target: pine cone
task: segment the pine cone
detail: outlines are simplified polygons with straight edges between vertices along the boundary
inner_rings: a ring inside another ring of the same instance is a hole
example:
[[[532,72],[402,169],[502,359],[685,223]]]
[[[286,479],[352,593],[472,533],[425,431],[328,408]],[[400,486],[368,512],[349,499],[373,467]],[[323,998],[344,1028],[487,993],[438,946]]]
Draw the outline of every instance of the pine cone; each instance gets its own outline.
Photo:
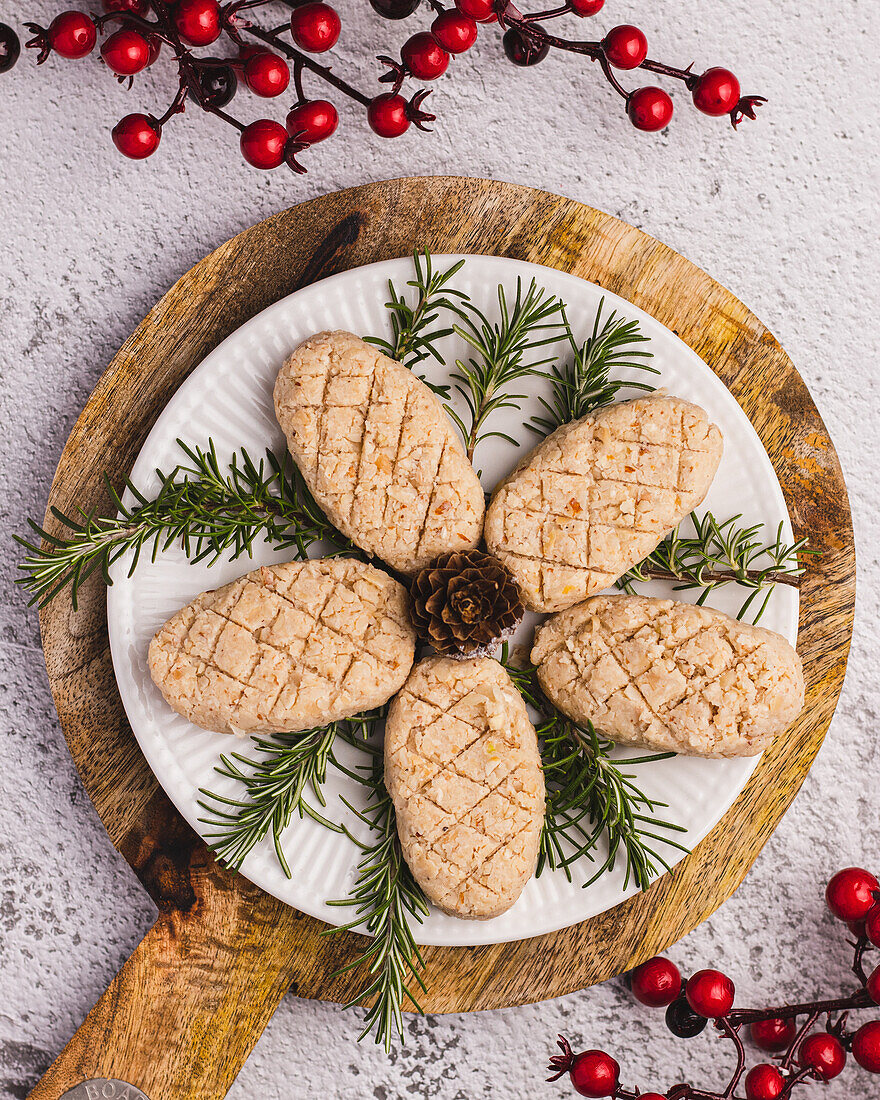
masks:
[[[467,655],[487,646],[517,625],[525,612],[516,584],[504,566],[494,557],[476,550],[445,553],[416,575],[411,585],[412,615],[418,633],[440,653]]]

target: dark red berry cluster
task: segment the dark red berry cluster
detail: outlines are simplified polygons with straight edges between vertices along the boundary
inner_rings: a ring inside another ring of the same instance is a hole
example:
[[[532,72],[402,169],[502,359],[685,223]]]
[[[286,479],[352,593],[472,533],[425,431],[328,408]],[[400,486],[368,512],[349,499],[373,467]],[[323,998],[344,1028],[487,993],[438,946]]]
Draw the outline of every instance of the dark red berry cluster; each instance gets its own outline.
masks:
[[[285,163],[296,172],[306,171],[296,158],[302,151],[334,134],[340,118],[331,100],[305,94],[304,77],[317,78],[364,108],[369,126],[381,137],[397,138],[413,126],[425,130],[434,117],[423,108],[430,90],[422,88],[407,96],[402,91],[407,80],[430,82],[445,74],[452,60],[475,46],[481,27],[492,25],[500,32],[504,56],[522,68],[541,62],[554,49],[577,53],[598,63],[608,82],[623,97],[628,118],[641,131],[665,129],[673,115],[673,101],[666,91],[651,84],[626,91],[617,73],[639,69],[683,82],[698,109],[708,115],[729,116],[735,127],[743,117],[753,118],[762,97],[742,96],[737,78],[725,68],[711,68],[701,74],[649,60],[647,38],[639,28],[626,24],[615,26],[600,39],[584,41],[550,34],[544,24],[563,16],[592,17],[603,9],[605,0],[567,0],[555,8],[524,15],[511,0],[456,0],[448,7],[440,0],[368,0],[375,11],[388,20],[412,17],[420,7],[431,10],[431,24],[407,38],[397,57],[381,55],[378,79],[391,89],[368,95],[315,59],[335,47],[343,28],[338,12],[323,0],[286,0],[292,9],[288,23],[267,30],[254,22],[251,14],[271,0],[102,0],[104,13],[96,16],[75,10],[62,11],[47,27],[25,23],[32,36],[26,45],[38,51],[38,64],[52,55],[76,60],[92,54],[101,35],[100,55],[110,72],[129,85],[166,51],[178,67],[179,91],[163,115],[131,113],[111,130],[114,143],[127,158],[144,159],[157,151],[165,125],[191,102],[238,128],[242,155],[254,168],[271,169]],[[283,123],[265,117],[246,125],[225,110],[241,85],[259,98],[272,99],[285,94],[291,82],[297,98]],[[0,73],[12,68],[21,52],[14,29],[0,23]],[[196,52],[222,41],[234,47],[233,55],[215,56]]]
[[[665,957],[653,957],[626,976],[634,997],[645,1006],[666,1009],[666,1025],[675,1036],[689,1039],[701,1033],[712,1020],[714,1028],[734,1045],[737,1057],[735,1070],[724,1092],[712,1092],[682,1082],[665,1092],[629,1090],[620,1085],[620,1064],[603,1050],[589,1050],[574,1054],[566,1038],[559,1036],[561,1054],[550,1057],[551,1082],[567,1073],[577,1094],[600,1100],[787,1100],[798,1085],[808,1081],[828,1082],[842,1074],[849,1056],[864,1070],[880,1075],[880,1019],[872,1020],[851,1031],[848,1027],[849,1015],[856,1010],[880,1006],[880,965],[868,973],[864,964],[866,955],[880,946],[880,884],[875,876],[862,868],[848,868],[837,873],[828,884],[825,900],[835,917],[846,924],[854,937],[853,971],[860,985],[851,994],[832,999],[758,1010],[734,1008],[735,988],[730,978],[717,970],[703,969],[684,981],[677,967]],[[740,1033],[746,1028],[756,1049],[775,1058],[747,1068],[745,1046]]]

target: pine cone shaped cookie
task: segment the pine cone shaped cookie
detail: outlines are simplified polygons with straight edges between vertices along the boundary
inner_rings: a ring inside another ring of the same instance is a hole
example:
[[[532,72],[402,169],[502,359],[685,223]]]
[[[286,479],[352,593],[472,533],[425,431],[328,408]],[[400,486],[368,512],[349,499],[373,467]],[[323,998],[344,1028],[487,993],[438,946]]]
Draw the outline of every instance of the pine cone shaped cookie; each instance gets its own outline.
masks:
[[[506,568],[494,557],[476,550],[447,552],[418,573],[411,584],[412,617],[419,635],[440,653],[450,655],[470,655],[486,647],[514,628],[525,612],[518,589]]]

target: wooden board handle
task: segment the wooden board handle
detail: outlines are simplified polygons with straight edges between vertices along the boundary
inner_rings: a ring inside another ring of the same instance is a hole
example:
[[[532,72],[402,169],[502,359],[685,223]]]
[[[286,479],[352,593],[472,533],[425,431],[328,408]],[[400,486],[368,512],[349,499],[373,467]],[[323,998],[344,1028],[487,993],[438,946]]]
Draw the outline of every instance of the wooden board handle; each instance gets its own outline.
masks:
[[[228,1089],[290,983],[282,968],[265,964],[276,929],[268,914],[253,913],[246,927],[240,920],[231,927],[218,927],[218,909],[181,920],[179,913],[163,914],[132,954],[76,1033],[30,1095],[35,1100],[56,1100],[72,1087],[91,1078],[116,1078],[140,1088],[152,1100],[220,1100]]]
[[[130,838],[131,848],[123,851],[160,907],[159,917],[30,1096],[35,1100],[58,1100],[69,1088],[93,1078],[115,1078],[140,1088],[152,1100],[218,1100],[224,1096],[291,982],[298,914],[239,877],[219,867],[201,841],[165,805],[161,794],[149,819],[163,823]]]

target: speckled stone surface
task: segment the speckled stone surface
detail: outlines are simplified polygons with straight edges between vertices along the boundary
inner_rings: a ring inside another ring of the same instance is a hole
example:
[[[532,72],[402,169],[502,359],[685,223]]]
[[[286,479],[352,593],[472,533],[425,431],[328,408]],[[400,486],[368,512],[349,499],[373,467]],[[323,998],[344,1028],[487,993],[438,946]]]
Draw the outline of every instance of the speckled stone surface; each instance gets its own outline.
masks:
[[[848,954],[822,905],[822,885],[833,869],[856,861],[880,868],[880,830],[877,809],[880,618],[872,592],[880,585],[877,417],[880,412],[877,214],[880,197],[880,116],[871,103],[869,61],[880,44],[880,7],[869,0],[720,0],[710,5],[610,0],[588,30],[634,20],[648,32],[652,57],[734,67],[746,87],[771,98],[759,122],[734,132],[677,102],[678,115],[668,133],[652,137],[634,133],[599,75],[570,58],[524,72],[496,62],[498,43],[491,33],[439,83],[433,99],[441,118],[434,137],[414,133],[388,144],[370,135],[352,107],[342,109],[342,135],[306,156],[310,175],[261,174],[241,164],[231,129],[192,111],[168,128],[157,156],[143,165],[122,160],[109,141],[109,128],[126,110],[156,109],[173,91],[167,63],[126,94],[96,62],[50,61],[37,71],[30,56],[0,80],[0,161],[4,173],[0,289],[0,450],[3,594],[0,603],[0,731],[3,763],[0,829],[0,1098],[22,1098],[74,1030],[153,919],[152,906],[111,846],[74,772],[48,694],[35,617],[11,585],[15,561],[8,535],[42,512],[55,464],[72,423],[114,350],[168,286],[206,252],[248,225],[308,196],[382,177],[428,172],[491,176],[558,191],[613,213],[667,242],[731,288],[780,338],[812,389],[841,454],[855,511],[862,598],[846,689],[824,749],[796,802],[733,900],[669,953],[685,969],[717,964],[732,975],[744,1002],[800,997],[844,988]],[[729,1062],[709,1033],[689,1042],[672,1041],[658,1016],[635,1007],[618,981],[552,1002],[502,1012],[408,1020],[408,1044],[390,1056],[355,1042],[359,1018],[328,1005],[286,999],[229,1094],[234,1100],[308,1098],[477,1100],[572,1094],[543,1084],[545,1059],[561,1029],[578,1045],[603,1046],[621,1060],[625,1084],[664,1091],[679,1079],[718,1085]],[[406,26],[379,23],[362,0],[344,0],[345,31],[339,67],[403,41]],[[851,1100],[877,1098],[878,1080],[851,1068],[826,1094]],[[48,21],[64,4],[9,0],[0,19]]]

